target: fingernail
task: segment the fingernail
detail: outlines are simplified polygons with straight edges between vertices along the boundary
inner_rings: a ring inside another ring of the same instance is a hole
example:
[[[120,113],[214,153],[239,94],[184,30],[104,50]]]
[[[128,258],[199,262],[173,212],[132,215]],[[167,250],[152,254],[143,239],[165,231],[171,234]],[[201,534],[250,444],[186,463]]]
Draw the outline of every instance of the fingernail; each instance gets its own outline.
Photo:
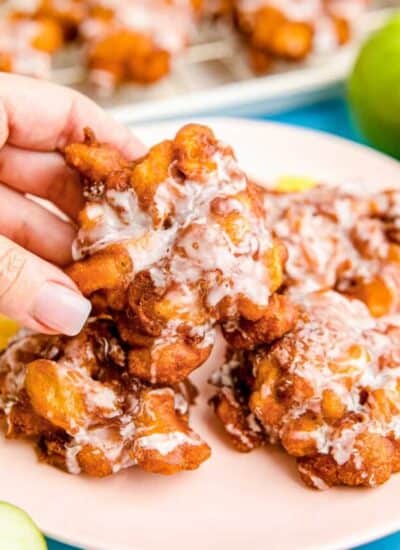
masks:
[[[62,285],[52,282],[47,282],[40,290],[35,302],[33,312],[33,316],[37,321],[58,332],[68,335],[73,336],[79,333],[86,321],[91,311],[91,302],[76,292]]]

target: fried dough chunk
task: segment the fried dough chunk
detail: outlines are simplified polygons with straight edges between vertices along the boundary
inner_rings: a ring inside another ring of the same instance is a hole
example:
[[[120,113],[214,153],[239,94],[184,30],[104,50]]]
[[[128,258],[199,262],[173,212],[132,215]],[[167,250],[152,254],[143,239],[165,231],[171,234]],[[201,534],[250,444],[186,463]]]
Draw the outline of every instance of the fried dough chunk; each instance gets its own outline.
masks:
[[[251,64],[257,73],[268,72],[273,64],[273,60],[285,60],[297,62],[304,60],[312,54],[331,50],[344,44],[350,40],[354,22],[366,7],[367,2],[356,0],[348,0],[346,8],[340,3],[328,0],[319,0],[311,2],[307,0],[291,0],[281,3],[274,0],[267,0],[251,3],[246,0],[238,0],[235,4],[235,18],[237,26],[249,48]]]
[[[133,452],[139,466],[148,471],[158,473],[173,474],[182,469],[189,470],[197,468],[199,463],[207,459],[210,455],[210,449],[200,438],[197,434],[190,429],[185,418],[177,416],[175,408],[175,397],[174,392],[163,389],[146,389],[141,392],[140,409],[136,417],[137,435],[135,440]]]
[[[117,85],[124,82],[134,82],[142,84],[152,84],[170,73],[172,63],[178,55],[184,51],[189,42],[199,9],[198,0],[179,1],[175,0],[127,0],[111,2],[105,2],[101,0],[93,0],[89,5],[89,16],[80,29],[81,34],[87,45],[87,65],[91,74],[91,80],[105,91],[112,90]]]
[[[306,22],[291,21],[280,11],[272,7],[261,8],[254,18],[253,26],[251,29],[251,42],[254,47],[260,50],[265,50],[275,56],[296,61],[303,59],[309,54],[312,48],[313,32],[313,27]]]
[[[79,27],[84,21],[88,15],[88,8],[90,3],[86,0],[64,0],[60,2],[56,0],[39,0],[38,5],[35,10],[35,17],[45,17],[53,21],[61,29],[64,40],[69,41],[73,40],[78,37]]]
[[[292,297],[317,290],[334,289],[362,300],[368,307],[373,316],[380,317],[400,312],[399,292],[400,288],[400,241],[398,232],[400,193],[395,189],[365,191],[358,185],[329,186],[320,184],[300,192],[268,192],[265,196],[265,207],[269,225],[286,247],[289,258],[286,264],[286,285],[288,295]]]
[[[271,297],[269,315],[261,317],[259,320],[253,321],[243,318],[239,321],[238,325],[233,327],[225,325],[223,328],[224,337],[233,349],[244,349],[251,350],[260,345],[272,342],[282,336],[289,328],[295,324],[299,313],[298,308],[289,298],[283,295],[276,294]]]
[[[32,18],[23,14],[17,13],[0,19],[0,70],[4,72],[11,72],[39,78],[49,78],[51,71],[51,55],[61,47],[63,40],[61,30],[53,20],[45,17],[38,17]]]
[[[249,400],[254,384],[254,378],[251,371],[251,365],[247,362],[247,358],[243,353],[230,351],[229,357],[221,369],[216,371],[211,378],[211,383],[217,387],[217,393],[210,399],[210,403],[228,435],[230,440],[236,449],[241,452],[249,452],[265,443],[268,440],[263,428],[249,408]]]
[[[297,458],[301,479],[311,487],[322,489],[335,485],[372,486],[383,483],[400,468],[397,423],[400,416],[400,380],[397,373],[400,355],[399,293],[400,287],[398,218],[400,195],[397,189],[371,188],[368,192],[359,184],[331,186],[297,180],[279,185],[265,192],[264,203],[268,226],[288,251],[282,294],[275,294],[270,302],[287,298],[299,308],[294,329],[272,342],[255,323],[253,332],[247,330],[245,336],[238,330],[226,335],[227,341],[243,352],[233,352],[233,359],[211,378],[218,391],[212,401],[217,414],[237,449],[246,451],[253,447],[242,444],[239,434],[249,428],[243,421],[251,413],[262,427],[265,441],[281,444],[287,452]],[[235,373],[245,371],[248,383],[247,399],[239,399],[241,385]],[[268,332],[272,337],[275,331],[269,327]],[[290,305],[284,310],[290,316]]]
[[[272,345],[261,347],[256,352],[236,354],[234,368],[227,364],[220,374],[220,379],[225,377],[224,390],[230,386],[237,390],[238,383],[234,375],[236,368],[246,369],[254,375],[248,398],[241,407],[241,415],[251,411],[271,442],[281,444],[287,453],[297,458],[300,476],[308,486],[323,489],[336,485],[364,486],[371,487],[384,483],[394,472],[399,471],[397,423],[400,417],[400,378],[398,374],[400,346],[400,321],[394,316],[376,320],[361,301],[344,296],[334,291],[309,293],[302,301],[302,312],[294,329]],[[233,444],[238,448],[236,431],[232,429],[231,418],[224,416],[217,408],[217,414],[233,439]],[[220,388],[215,399],[220,400]]]
[[[213,347],[216,324],[221,324],[228,339],[241,348],[252,349],[263,339],[273,340],[284,334],[295,322],[296,310],[285,297],[273,297],[283,282],[286,249],[265,225],[262,189],[249,181],[239,168],[231,148],[219,142],[209,128],[194,124],[183,127],[172,140],[155,145],[143,159],[129,164],[107,145],[97,144],[89,131],[83,143],[69,145],[65,151],[66,162],[81,175],[87,202],[80,216],[80,230],[74,246],[75,263],[66,270],[82,291],[101,312],[111,315],[116,323],[121,337],[129,348],[128,361],[131,375],[152,383],[172,384],[186,378],[189,373],[206,361]]]
[[[84,473],[91,476],[102,477],[137,464],[144,469],[155,473],[168,474],[196,468],[211,455],[209,448],[188,425],[188,412],[192,393],[189,385],[151,387],[127,374],[127,353],[111,320],[105,317],[91,320],[79,335],[73,338],[38,335],[19,336],[0,357],[0,408],[5,418],[7,438],[29,437],[35,439],[41,459],[72,474]]]
[[[88,4],[86,0],[64,0],[60,3],[56,0],[37,0],[39,1],[16,10],[7,12],[0,20],[0,71],[12,72],[34,77],[50,79],[53,55],[57,52],[69,41],[76,39],[78,34],[78,27],[88,14]]]
[[[92,71],[92,80],[96,79],[96,82],[100,85],[113,87],[125,81],[132,81],[144,84],[149,84],[159,80],[170,72],[170,55],[166,51],[158,49],[150,38],[132,31],[122,30],[116,32],[93,44],[90,50],[88,61],[89,70]]]
[[[227,30],[236,28],[248,51],[251,65],[257,74],[268,73],[278,60],[302,61],[314,52],[329,51],[348,42],[352,35],[354,23],[368,4],[368,0],[311,0],[286,0],[283,4],[276,0],[261,0],[249,3],[245,0],[38,0],[10,14],[12,18],[3,17],[0,26],[0,70],[44,78],[51,78],[52,55],[63,46],[71,44],[79,51],[85,70],[85,77],[103,96],[114,92],[118,85],[128,83],[143,85],[155,84],[169,74],[202,28],[201,21],[208,27],[213,24],[218,30],[225,26]]]

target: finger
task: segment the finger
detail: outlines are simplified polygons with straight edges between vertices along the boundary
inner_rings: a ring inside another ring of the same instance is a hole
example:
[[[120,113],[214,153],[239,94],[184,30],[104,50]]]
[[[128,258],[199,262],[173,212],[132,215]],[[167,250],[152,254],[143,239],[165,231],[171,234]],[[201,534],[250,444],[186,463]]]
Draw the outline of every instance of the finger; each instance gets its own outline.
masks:
[[[28,151],[11,146],[5,145],[0,151],[0,180],[19,191],[32,194],[48,200],[57,206],[72,219],[76,219],[77,215],[83,206],[84,201],[78,174],[66,166],[64,161],[60,154]]]
[[[76,233],[71,224],[62,220],[54,214],[22,195],[0,183],[0,233],[32,252],[51,262],[61,266],[66,265],[71,262],[71,246]]]
[[[142,156],[145,152],[145,148],[129,129],[118,123],[90,99],[69,88],[65,88],[52,83],[28,78],[17,75],[0,74],[0,148],[7,142],[17,147],[41,151],[55,151],[64,147],[69,143],[83,140],[83,128],[87,126],[91,127],[99,141],[108,143],[114,146],[128,158],[132,159]]]
[[[0,236],[0,312],[32,330],[52,334],[61,333],[69,335],[74,335],[80,332],[90,312],[91,304],[78,291],[72,282],[61,270],[28,252],[5,237]]]

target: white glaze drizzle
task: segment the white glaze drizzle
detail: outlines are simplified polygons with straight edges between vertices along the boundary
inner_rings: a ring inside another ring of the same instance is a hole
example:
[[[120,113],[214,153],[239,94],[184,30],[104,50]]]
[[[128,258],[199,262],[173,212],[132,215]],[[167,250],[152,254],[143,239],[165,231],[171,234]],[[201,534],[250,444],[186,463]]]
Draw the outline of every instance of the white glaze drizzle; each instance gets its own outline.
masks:
[[[3,17],[0,21],[0,53],[10,59],[11,67],[12,72],[38,78],[49,78],[51,71],[51,57],[49,53],[37,49],[33,46],[34,40],[42,31],[40,22],[26,19],[16,20],[9,20]]]
[[[175,451],[179,446],[186,445],[197,446],[202,444],[202,440],[195,434],[193,432],[187,433],[180,431],[174,431],[176,432],[156,433],[140,436],[135,440],[135,445],[148,450],[153,450],[163,456],[166,456]]]
[[[193,10],[190,0],[174,0],[170,2],[163,0],[117,0],[92,0],[93,6],[101,6],[112,11],[113,15],[112,21],[104,21],[95,17],[86,19],[81,26],[81,33],[88,41],[97,41],[117,30],[128,29],[149,36],[159,48],[169,52],[174,55],[180,53],[185,47],[194,31],[194,17]]]
[[[64,357],[56,363],[56,374],[60,381],[65,377],[70,385],[72,380],[76,389],[84,398],[88,413],[79,426],[74,419],[70,419],[69,442],[65,444],[65,467],[70,474],[80,474],[79,454],[86,447],[94,454],[101,454],[111,467],[113,473],[136,464],[133,446],[138,436],[135,419],[139,409],[139,400],[133,393],[126,396],[124,410],[121,409],[121,400],[111,388],[92,379],[79,361],[91,360],[91,347],[82,348],[72,338],[63,350]],[[52,359],[60,350],[56,347],[49,346],[45,338],[34,334],[27,334],[23,331],[14,340],[0,357],[0,376],[3,377],[0,396],[0,408],[4,413],[8,422],[14,406],[19,403],[25,381],[27,357],[29,353],[30,361],[39,358]],[[152,392],[161,395],[173,395],[175,408],[178,414],[186,414],[188,410],[188,402],[182,393],[167,387],[152,390]],[[181,444],[199,445],[203,442],[192,432],[179,435],[179,432],[173,432],[168,443],[170,447],[174,443],[174,448]],[[157,434],[152,439],[144,440],[138,444],[150,448],[152,441],[158,445]],[[162,433],[160,441],[164,441],[166,435]],[[107,346],[110,350],[113,344],[111,341]]]

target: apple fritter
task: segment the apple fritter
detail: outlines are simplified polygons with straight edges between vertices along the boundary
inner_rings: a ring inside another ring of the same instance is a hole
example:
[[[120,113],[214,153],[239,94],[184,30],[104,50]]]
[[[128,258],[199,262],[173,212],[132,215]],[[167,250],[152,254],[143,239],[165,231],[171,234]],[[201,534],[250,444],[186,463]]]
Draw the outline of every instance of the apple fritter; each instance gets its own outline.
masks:
[[[249,451],[266,442],[277,443],[298,460],[299,473],[307,485],[320,489],[335,485],[372,486],[385,482],[399,467],[400,377],[400,319],[399,214],[400,194],[397,189],[366,189],[359,183],[338,186],[319,184],[297,178],[266,191],[264,201],[267,223],[274,235],[285,245],[288,254],[281,297],[297,305],[299,315],[294,327],[282,337],[247,350],[243,336],[239,332],[224,367],[214,374],[211,381],[218,389],[211,402],[235,447],[242,451]]]
[[[60,28],[52,19],[44,17],[31,18],[21,14],[13,14],[12,16],[0,18],[0,71],[17,73],[38,78],[49,78],[51,73],[51,55],[61,47],[63,40]]]
[[[88,16],[80,26],[80,33],[86,45],[87,63],[90,73],[90,79],[104,91],[113,89],[117,85],[123,82],[135,82],[143,84],[152,84],[170,73],[174,60],[187,48],[194,30],[198,9],[198,0],[136,0],[90,0]]]
[[[269,226],[274,229],[274,233],[285,245],[288,251],[285,286],[290,297],[318,290],[333,289],[361,300],[367,305],[372,315],[378,317],[400,312],[400,235],[397,228],[400,224],[400,192],[396,189],[367,192],[359,183],[338,186],[320,184],[302,191],[292,192],[268,192],[265,196],[265,209],[267,213]]]
[[[309,293],[303,298],[301,315],[294,329],[272,345],[258,348],[255,352],[236,354],[213,380],[220,387],[212,401],[218,416],[223,423],[235,446],[240,450],[247,451],[265,442],[278,443],[291,455],[296,457],[301,478],[310,487],[323,489],[336,485],[364,486],[371,487],[384,483],[392,474],[400,469],[399,455],[400,383],[399,369],[400,359],[400,320],[398,315],[375,319],[361,301],[344,296],[334,291]],[[250,377],[245,394],[246,398],[241,402],[243,372]],[[228,409],[230,395],[237,396],[233,406]],[[233,409],[241,420],[235,423]]]
[[[136,162],[128,162],[109,146],[97,143],[91,133],[87,132],[85,142],[68,146],[65,151],[66,162],[78,171],[83,181],[87,202],[80,216],[80,229],[74,247],[75,262],[66,270],[85,295],[90,298],[96,310],[111,315],[117,324],[121,338],[129,347],[129,367],[131,374],[151,383],[173,383],[181,380],[207,360],[213,346],[216,325],[220,323],[227,339],[240,348],[251,349],[259,343],[276,339],[292,326],[296,317],[296,309],[286,297],[275,294],[283,282],[283,270],[287,250],[266,226],[260,188],[250,182],[239,168],[231,148],[217,140],[209,128],[197,125],[187,125],[173,139],[154,146],[144,158]]]
[[[294,62],[302,61],[312,54],[330,51],[346,43],[350,40],[354,23],[369,3],[365,0],[262,0],[236,0],[235,5],[237,26],[248,45],[251,64],[256,73],[267,73],[276,60],[286,60]]]
[[[40,335],[19,335],[0,357],[0,408],[4,416],[7,438],[28,437],[36,441],[40,459],[74,474],[83,473],[97,477],[107,476],[134,465],[154,473],[169,474],[197,468],[210,454],[210,449],[188,425],[188,411],[194,395],[193,389],[188,382],[173,386],[151,386],[127,374],[128,354],[111,320],[105,317],[92,319],[78,336],[72,338]]]

